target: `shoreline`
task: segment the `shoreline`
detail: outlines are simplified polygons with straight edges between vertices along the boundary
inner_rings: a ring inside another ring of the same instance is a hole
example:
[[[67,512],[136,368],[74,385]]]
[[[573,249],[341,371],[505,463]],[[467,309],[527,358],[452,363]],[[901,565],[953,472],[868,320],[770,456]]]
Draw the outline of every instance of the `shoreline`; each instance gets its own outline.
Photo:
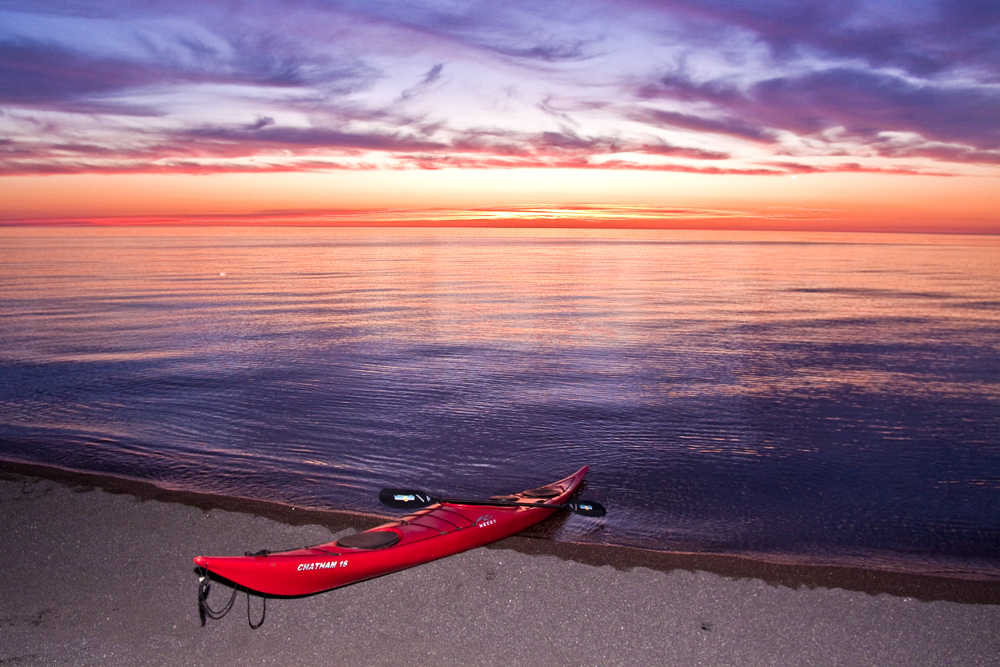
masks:
[[[642,568],[664,573],[680,570],[691,572],[701,571],[730,579],[756,579],[771,585],[799,589],[827,588],[866,593],[873,596],[884,594],[927,602],[941,601],[971,604],[1000,605],[1000,580],[970,577],[908,573],[835,565],[786,564],[734,555],[706,553],[664,552],[623,546],[564,542],[547,539],[545,534],[550,520],[532,529],[489,545],[487,549],[508,549],[527,555],[547,555],[589,566],[608,566],[620,571]],[[194,507],[205,511],[220,510],[269,519],[290,526],[319,525],[333,532],[347,528],[365,530],[391,520],[393,516],[295,507],[275,502],[200,492],[167,489],[150,482],[97,473],[81,472],[50,465],[0,459],[0,480],[15,475],[45,479],[73,489],[100,489],[111,494],[132,496],[141,501],[151,500]]]

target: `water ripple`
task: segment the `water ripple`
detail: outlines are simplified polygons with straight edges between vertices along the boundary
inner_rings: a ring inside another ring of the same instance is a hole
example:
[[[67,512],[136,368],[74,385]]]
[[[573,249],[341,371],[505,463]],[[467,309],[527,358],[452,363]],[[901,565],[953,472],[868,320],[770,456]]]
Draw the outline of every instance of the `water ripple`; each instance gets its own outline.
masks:
[[[374,490],[392,484],[478,497],[541,484],[589,463],[589,494],[613,509],[601,522],[576,518],[559,526],[557,539],[927,571],[1000,572],[1000,343],[1000,270],[995,239],[952,239],[937,244],[902,236],[715,235],[700,240],[664,232],[639,236],[529,236],[428,231],[394,236],[382,230],[4,230],[0,251],[0,456],[152,480],[170,486],[329,508],[377,511]]]

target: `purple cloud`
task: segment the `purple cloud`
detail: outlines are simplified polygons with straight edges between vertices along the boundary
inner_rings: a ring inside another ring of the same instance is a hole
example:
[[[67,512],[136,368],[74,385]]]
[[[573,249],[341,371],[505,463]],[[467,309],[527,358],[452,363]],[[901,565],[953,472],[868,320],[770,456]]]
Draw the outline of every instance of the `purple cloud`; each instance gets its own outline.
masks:
[[[1000,22],[1000,4],[981,0],[916,0],[896,3],[877,0],[838,2],[825,0],[637,0],[636,6],[654,8],[665,14],[679,14],[722,27],[734,27],[750,32],[768,47],[777,58],[795,59],[805,51],[811,51],[822,58],[860,60],[874,67],[896,67],[916,76],[927,76],[970,66],[989,72],[994,78],[1000,68],[998,29]]]
[[[763,81],[752,87],[749,97],[765,120],[798,132],[809,133],[833,126],[842,126],[852,133],[871,135],[884,131],[915,132],[933,140],[962,142],[985,149],[1000,148],[1000,90],[987,88],[922,82],[916,83],[895,75],[844,68],[837,68],[795,77],[780,77]]]
[[[631,117],[638,121],[664,127],[685,129],[716,134],[721,134],[763,142],[774,142],[774,131],[760,125],[756,125],[739,118],[730,118],[716,119],[688,114],[652,109],[647,109],[633,113]]]
[[[428,1],[404,1],[389,3],[369,2],[365,0],[343,0],[317,3],[319,7],[332,8],[371,20],[404,27],[442,39],[515,59],[548,63],[585,60],[597,55],[600,32],[588,19],[598,6],[565,2],[538,3],[521,0],[500,3],[488,0],[451,3]]]
[[[220,28],[203,26],[197,15],[180,21],[169,14],[149,16],[109,2],[102,12],[93,7],[78,15],[65,11],[49,13],[0,12],[0,21],[9,24],[0,34],[0,103],[64,104],[68,102],[83,103],[105,96],[160,85],[235,84],[276,87],[319,86],[341,93],[363,88],[375,73],[350,56],[334,57],[276,34],[262,26],[241,30],[237,21]]]
[[[799,75],[783,76],[761,80],[744,91],[715,82],[697,83],[673,73],[639,89],[636,94],[640,100],[664,100],[711,103],[724,115],[722,120],[707,119],[674,112],[647,110],[642,112],[650,122],[764,140],[781,131],[810,136],[834,128],[842,128],[851,134],[871,140],[876,147],[878,134],[886,132],[914,132],[931,141],[962,143],[974,152],[1000,149],[1000,89],[990,86],[914,81],[895,74],[846,68],[832,68]]]
[[[445,148],[443,144],[421,140],[407,135],[380,132],[364,133],[341,132],[334,129],[314,127],[306,128],[282,127],[275,126],[272,119],[263,119],[272,121],[264,124],[259,121],[249,126],[240,128],[208,127],[189,130],[186,134],[189,139],[202,142],[202,148],[208,143],[227,143],[235,147],[237,151],[243,151],[243,147],[296,148],[346,150],[404,151],[425,150],[439,150]]]
[[[247,0],[237,12],[215,0],[88,0],[10,0],[0,12],[0,165],[5,174],[102,169],[198,170],[317,168],[438,168],[442,165],[660,169],[720,173],[788,173],[800,168],[833,169],[815,158],[840,155],[863,170],[942,173],[933,163],[996,165],[1000,154],[1000,5],[974,0],[821,2],[817,0],[567,0],[446,3],[432,0],[375,3],[359,0]],[[778,154],[794,160],[785,165],[774,162]],[[881,166],[864,162],[881,156]]]
[[[41,45],[19,46],[0,44],[0,104],[17,104],[47,106],[90,97],[126,88],[144,85],[156,80],[148,68],[127,63],[115,62],[97,62],[58,48],[46,48]]]

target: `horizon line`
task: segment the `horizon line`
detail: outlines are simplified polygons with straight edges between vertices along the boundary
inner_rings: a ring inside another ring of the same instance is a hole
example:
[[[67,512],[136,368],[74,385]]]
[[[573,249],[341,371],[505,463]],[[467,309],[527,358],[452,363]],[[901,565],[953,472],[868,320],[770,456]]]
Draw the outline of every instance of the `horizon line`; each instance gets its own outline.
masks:
[[[562,205],[429,208],[341,209],[286,209],[249,211],[245,213],[197,213],[154,215],[96,215],[0,219],[0,227],[277,227],[544,229],[740,231],[772,231],[984,235],[1000,235],[1000,221],[955,223],[937,220],[887,222],[884,216],[850,216],[844,210],[801,207],[776,207],[769,212],[658,206],[575,203]]]

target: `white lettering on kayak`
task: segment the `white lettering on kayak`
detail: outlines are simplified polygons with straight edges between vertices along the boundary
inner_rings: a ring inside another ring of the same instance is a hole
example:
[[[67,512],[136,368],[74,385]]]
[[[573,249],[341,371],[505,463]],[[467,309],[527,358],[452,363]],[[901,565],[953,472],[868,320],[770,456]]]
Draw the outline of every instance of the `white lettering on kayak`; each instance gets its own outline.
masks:
[[[482,528],[496,523],[496,521],[492,515],[487,514],[480,517],[475,521],[477,527]]]
[[[339,567],[342,568],[348,565],[348,560],[343,560],[341,561],[329,561],[309,563],[303,563],[297,566],[297,572],[325,569],[330,569]]]

